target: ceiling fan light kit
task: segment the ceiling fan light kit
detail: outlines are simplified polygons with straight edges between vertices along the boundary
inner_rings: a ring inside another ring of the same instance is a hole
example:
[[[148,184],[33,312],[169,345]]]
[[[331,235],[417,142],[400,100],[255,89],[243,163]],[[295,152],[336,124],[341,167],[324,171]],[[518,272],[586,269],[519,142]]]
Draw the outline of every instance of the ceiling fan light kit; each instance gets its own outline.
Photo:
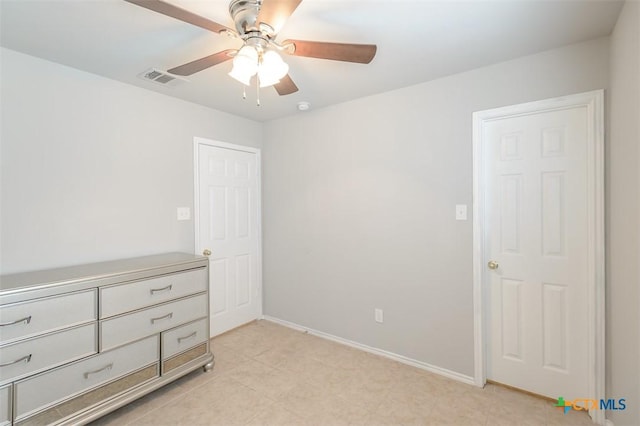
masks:
[[[288,73],[289,67],[284,61],[280,55],[275,51],[264,47],[262,43],[250,42],[253,40],[262,40],[259,38],[248,40],[242,48],[238,51],[233,60],[233,67],[229,75],[245,85],[249,87],[252,76],[257,75],[260,87],[267,87],[279,83],[282,78]]]
[[[228,35],[240,39],[243,43],[238,50],[230,49],[210,55],[170,69],[168,72],[175,75],[187,76],[232,59],[233,65],[228,75],[246,86],[250,86],[253,76],[257,76],[256,81],[257,88],[273,86],[280,96],[296,93],[298,89],[289,74],[289,66],[282,58],[279,51],[290,55],[366,64],[370,63],[375,56],[377,48],[375,45],[292,40],[286,40],[280,45],[275,39],[287,20],[303,0],[231,0],[229,7],[229,12],[234,22],[236,30],[227,27],[162,0],[124,0],[128,2],[216,33]]]
[[[254,49],[249,46],[243,46],[237,53],[233,60],[233,67],[228,75],[246,85],[250,85],[250,80],[253,75],[255,75],[258,69],[258,54]]]
[[[273,85],[280,82],[281,79],[288,73],[289,67],[283,60],[281,56],[275,51],[271,50],[264,53],[258,69],[258,75],[261,87],[265,87]]]

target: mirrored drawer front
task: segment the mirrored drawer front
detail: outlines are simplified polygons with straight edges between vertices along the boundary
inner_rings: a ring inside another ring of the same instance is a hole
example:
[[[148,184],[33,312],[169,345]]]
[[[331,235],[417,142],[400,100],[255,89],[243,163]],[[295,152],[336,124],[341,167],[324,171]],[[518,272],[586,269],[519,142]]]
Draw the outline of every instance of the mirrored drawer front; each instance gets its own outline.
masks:
[[[92,321],[97,320],[97,290],[92,290],[39,299],[7,305],[0,306],[0,339],[2,344],[43,333]]]
[[[151,380],[159,377],[159,371],[158,364],[156,363],[132,373],[128,373],[120,378],[71,398],[38,411],[36,415],[31,415],[15,422],[13,426],[40,426],[54,424],[62,420],[69,424],[73,421],[67,417],[77,413],[79,408],[94,406],[145,383]]]
[[[162,374],[165,374],[173,370],[188,364],[188,363],[204,356],[208,353],[207,347],[207,343],[202,343],[169,359],[162,361]]]
[[[165,360],[170,357],[186,350],[200,343],[206,342],[208,338],[207,323],[207,318],[200,319],[201,320],[187,324],[183,326],[167,331],[162,334],[162,359]]]
[[[205,316],[207,312],[207,294],[202,294],[197,296],[190,297],[117,317],[101,321],[101,350],[106,350],[146,336],[164,331]]]
[[[67,362],[73,361],[97,352],[97,324],[95,322],[89,324],[45,335],[6,346],[0,347],[0,382],[10,380]]]
[[[11,389],[11,385],[3,387],[0,387],[0,426],[5,426],[11,424]]]
[[[30,414],[67,398],[116,379],[138,369],[157,362],[159,358],[158,348],[159,348],[158,336],[150,336],[150,337],[118,349],[100,354],[72,364],[26,379],[15,384],[15,399],[16,419],[22,418]]]
[[[206,291],[208,281],[206,268],[169,275],[151,279],[108,287],[100,288],[100,318],[105,318],[139,309],[200,292]]]

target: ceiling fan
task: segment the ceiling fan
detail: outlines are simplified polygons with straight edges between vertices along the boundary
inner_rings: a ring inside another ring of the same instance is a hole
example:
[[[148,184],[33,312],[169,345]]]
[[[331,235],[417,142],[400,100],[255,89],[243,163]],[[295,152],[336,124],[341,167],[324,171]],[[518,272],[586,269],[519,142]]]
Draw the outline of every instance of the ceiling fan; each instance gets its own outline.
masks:
[[[260,88],[273,85],[279,95],[288,95],[299,90],[288,73],[288,66],[282,59],[279,52],[297,56],[367,64],[371,62],[377,52],[377,46],[368,44],[354,44],[296,40],[288,40],[278,43],[275,39],[289,17],[303,0],[232,0],[228,8],[235,25],[234,30],[162,0],[124,0],[128,2],[219,34],[225,34],[242,40],[243,44],[239,49],[227,49],[168,70],[169,73],[182,76],[187,76],[224,62],[233,59],[233,68],[229,75],[249,86],[251,77],[257,75]]]

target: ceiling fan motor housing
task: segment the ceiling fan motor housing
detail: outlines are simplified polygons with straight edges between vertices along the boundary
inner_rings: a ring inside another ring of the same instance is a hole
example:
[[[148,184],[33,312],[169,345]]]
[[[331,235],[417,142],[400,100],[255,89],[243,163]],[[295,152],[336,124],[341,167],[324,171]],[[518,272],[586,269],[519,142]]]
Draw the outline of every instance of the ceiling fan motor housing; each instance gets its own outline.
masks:
[[[272,28],[265,24],[259,24],[257,21],[258,16],[262,2],[262,0],[232,0],[229,6],[229,11],[234,21],[237,32],[242,36],[248,33],[257,31],[266,33],[267,36],[272,37],[274,33]]]

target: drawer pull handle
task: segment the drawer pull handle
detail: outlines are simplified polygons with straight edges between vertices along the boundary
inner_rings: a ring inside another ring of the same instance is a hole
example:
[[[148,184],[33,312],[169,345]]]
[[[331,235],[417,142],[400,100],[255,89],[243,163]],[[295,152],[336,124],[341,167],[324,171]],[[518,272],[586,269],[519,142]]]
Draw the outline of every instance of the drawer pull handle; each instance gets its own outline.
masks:
[[[0,323],[0,327],[14,325],[22,323],[29,324],[31,320],[32,316],[28,316],[11,322],[4,323]]]
[[[166,319],[170,319],[173,317],[173,313],[172,312],[170,313],[160,317],[154,318],[151,319],[151,323],[153,324],[158,321]]]
[[[197,332],[195,331],[190,334],[186,336],[182,337],[178,337],[178,339],[177,339],[179,344],[183,342],[182,341],[195,337],[197,334]]]
[[[172,287],[172,285],[168,285],[168,286],[162,288],[156,289],[150,289],[150,294],[153,295],[156,293],[161,292],[167,291],[171,291]]]
[[[84,373],[84,377],[85,379],[89,379],[90,376],[101,372],[106,370],[107,371],[111,370],[113,366],[113,363],[111,363],[99,369],[92,371],[86,372]]]
[[[4,367],[19,363],[24,362],[25,364],[30,362],[31,358],[32,358],[32,354],[28,354],[30,355],[25,356],[8,363],[0,364],[0,367]]]

